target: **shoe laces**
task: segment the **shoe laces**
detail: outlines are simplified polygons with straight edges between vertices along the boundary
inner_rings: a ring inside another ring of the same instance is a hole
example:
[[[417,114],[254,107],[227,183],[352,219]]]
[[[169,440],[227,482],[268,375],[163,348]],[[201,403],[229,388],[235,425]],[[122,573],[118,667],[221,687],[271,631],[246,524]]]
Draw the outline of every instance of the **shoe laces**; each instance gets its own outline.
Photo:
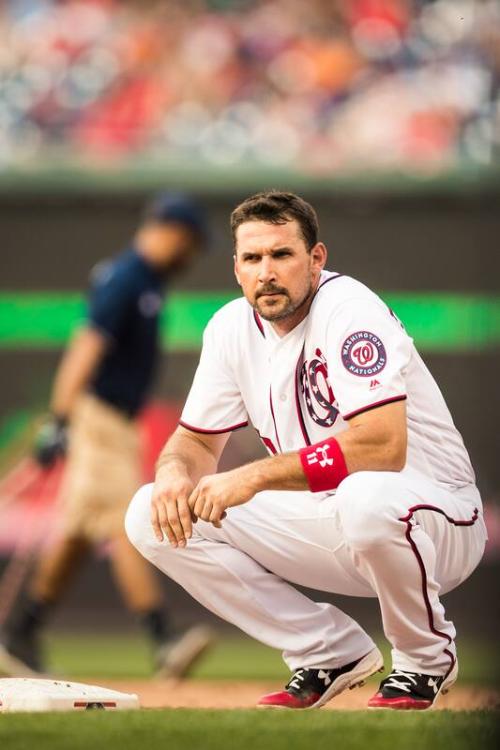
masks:
[[[308,686],[316,690],[323,691],[332,683],[332,670],[303,668],[299,668],[294,674],[284,689],[288,690],[290,689],[300,691],[304,686],[307,680],[311,680]]]
[[[394,669],[388,677],[384,681],[384,686],[386,687],[395,688],[409,693],[411,691],[412,687],[417,685],[417,673],[411,673],[395,669]]]
[[[302,687],[302,684],[306,677],[306,673],[310,670],[304,669],[306,668],[301,668],[296,671],[286,686],[286,689],[291,688],[298,690]]]

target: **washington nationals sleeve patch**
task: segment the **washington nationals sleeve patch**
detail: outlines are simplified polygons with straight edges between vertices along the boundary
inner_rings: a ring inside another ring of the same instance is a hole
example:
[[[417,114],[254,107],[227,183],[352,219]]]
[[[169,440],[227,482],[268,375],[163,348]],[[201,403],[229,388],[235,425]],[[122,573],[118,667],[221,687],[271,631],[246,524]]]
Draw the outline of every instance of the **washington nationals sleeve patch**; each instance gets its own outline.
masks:
[[[341,353],[342,361],[345,368],[352,374],[362,377],[371,377],[381,372],[384,368],[387,362],[387,356],[385,347],[380,338],[374,334],[368,331],[359,331],[349,335],[342,344]]]

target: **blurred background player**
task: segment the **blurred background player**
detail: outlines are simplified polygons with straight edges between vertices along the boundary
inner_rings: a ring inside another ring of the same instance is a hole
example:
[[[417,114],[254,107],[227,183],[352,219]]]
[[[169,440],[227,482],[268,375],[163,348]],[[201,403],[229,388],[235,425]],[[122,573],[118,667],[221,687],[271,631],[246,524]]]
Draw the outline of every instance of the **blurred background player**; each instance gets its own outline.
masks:
[[[165,675],[182,676],[211,641],[210,632],[206,627],[194,626],[182,632],[174,632],[154,571],[128,542],[123,529],[124,511],[141,482],[141,454],[135,419],[149,394],[159,353],[159,319],[166,285],[173,275],[189,266],[206,241],[205,217],[199,205],[187,195],[163,193],[148,206],[129,248],[112,260],[99,263],[92,273],[86,322],[77,332],[64,355],[55,376],[50,403],[50,416],[40,431],[33,455],[40,465],[49,468],[68,451],[67,464],[63,480],[58,514],[59,532],[56,542],[39,559],[24,602],[7,625],[0,653],[0,668],[11,674],[44,671],[39,635],[49,615],[63,596],[75,573],[94,545],[107,542],[113,576],[127,606],[138,617],[153,645],[156,670]]]

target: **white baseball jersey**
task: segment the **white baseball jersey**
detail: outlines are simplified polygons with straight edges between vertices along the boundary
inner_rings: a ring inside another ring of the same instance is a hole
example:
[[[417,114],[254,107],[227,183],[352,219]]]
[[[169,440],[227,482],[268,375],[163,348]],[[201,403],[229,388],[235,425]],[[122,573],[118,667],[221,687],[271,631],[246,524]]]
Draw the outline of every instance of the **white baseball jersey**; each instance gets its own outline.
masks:
[[[278,337],[271,324],[260,318],[244,297],[229,303],[217,312],[206,327],[200,361],[181,419],[181,424],[191,430],[209,433],[227,432],[251,423],[271,454],[294,451],[346,429],[350,418],[375,407],[407,399],[408,444],[406,472],[413,470],[450,489],[462,487],[475,481],[473,470],[461,436],[455,427],[440,390],[401,324],[381,299],[363,284],[347,276],[324,271],[307,317],[284,337]]]

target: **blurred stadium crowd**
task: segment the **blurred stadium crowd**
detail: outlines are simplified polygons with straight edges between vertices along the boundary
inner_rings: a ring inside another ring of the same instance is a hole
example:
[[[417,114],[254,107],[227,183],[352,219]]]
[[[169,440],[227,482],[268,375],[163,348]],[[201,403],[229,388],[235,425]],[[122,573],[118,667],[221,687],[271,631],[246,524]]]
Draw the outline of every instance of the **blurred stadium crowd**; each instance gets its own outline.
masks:
[[[167,0],[163,2],[104,0],[0,0],[0,170],[68,156],[98,164],[116,164],[125,159],[182,163],[187,159],[203,165],[237,165],[286,166],[319,174],[362,169],[400,169],[440,171],[461,163],[490,164],[500,152],[500,3],[496,0],[211,0]]]

